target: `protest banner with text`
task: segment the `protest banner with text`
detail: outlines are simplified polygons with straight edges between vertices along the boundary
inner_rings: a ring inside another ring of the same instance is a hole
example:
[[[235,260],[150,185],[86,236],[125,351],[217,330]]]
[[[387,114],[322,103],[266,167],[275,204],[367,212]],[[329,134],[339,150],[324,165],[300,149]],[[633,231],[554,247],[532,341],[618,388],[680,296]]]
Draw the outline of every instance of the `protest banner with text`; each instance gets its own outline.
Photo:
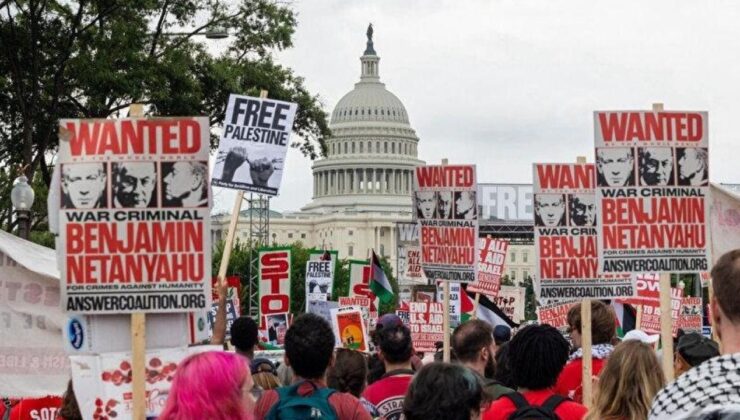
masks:
[[[449,309],[450,325],[453,329],[462,322],[462,294],[463,292],[460,283],[454,282],[449,282]],[[436,285],[437,287],[436,301],[440,303],[444,303],[444,289],[442,281],[437,281]]]
[[[409,303],[409,326],[415,351],[428,352],[432,352],[436,351],[435,343],[443,341],[444,337],[443,323],[444,311],[442,303],[424,302],[412,302]]]
[[[708,114],[704,112],[624,111],[595,111],[594,117],[595,154],[597,173],[597,196],[599,240],[599,271],[606,273],[627,273],[660,272],[668,273],[709,271],[710,263],[707,229],[710,209],[707,198],[709,190],[708,129]]]
[[[309,260],[306,264],[305,280],[306,302],[313,300],[332,300],[333,275],[333,270],[334,266],[332,260]]]
[[[291,282],[291,269],[292,263],[290,247],[280,247],[278,248],[260,248],[258,251],[259,295],[258,318],[261,322],[260,329],[264,331],[267,327],[264,323],[264,317],[270,315],[290,312],[291,298],[290,286]]]
[[[533,170],[535,249],[537,264],[537,277],[539,281],[541,298],[558,300],[580,298],[608,299],[633,296],[635,292],[630,276],[600,276],[598,272],[597,231],[596,227],[598,218],[594,192],[595,168],[593,164],[533,164]]]
[[[60,143],[55,175],[60,187],[49,202],[49,210],[59,215],[57,251],[62,286],[63,306],[67,312],[89,313],[188,312],[210,308],[211,293],[210,192],[208,177],[209,129],[208,118],[198,117],[94,120],[68,119],[59,121]]]
[[[363,319],[362,313],[360,309],[355,307],[338,307],[340,308],[330,310],[331,314],[333,328],[336,340],[336,347],[345,348],[364,352],[369,350],[366,325]]]
[[[467,290],[470,292],[481,293],[492,299],[498,295],[501,284],[501,280],[504,270],[504,265],[509,242],[503,240],[488,238],[479,238],[480,249],[477,278],[475,282],[469,284]]]
[[[228,102],[222,135],[220,140],[217,158],[213,171],[212,185],[274,196],[278,195],[282,177],[284,161],[290,142],[290,136],[298,104],[270,99],[231,94]]]
[[[397,242],[397,266],[398,280],[400,285],[413,284],[427,284],[427,280],[422,269],[421,262],[421,252],[419,244],[419,227],[417,223],[409,222],[396,222]]]
[[[349,264],[350,278],[349,292],[348,293],[349,297],[367,297],[370,301],[370,311],[377,311],[379,307],[379,300],[369,287],[371,275],[371,266],[369,262],[365,260],[350,260]]]
[[[566,334],[568,329],[567,314],[571,307],[572,307],[578,302],[572,301],[568,302],[560,302],[539,306],[537,309],[537,316],[540,324],[548,324],[561,331],[561,333]]]
[[[475,281],[478,261],[477,245],[478,231],[478,211],[476,197],[476,165],[438,165],[417,167],[415,173],[415,189],[414,198],[415,214],[420,230],[421,264],[427,279],[469,283]]]
[[[512,320],[518,323],[525,319],[525,295],[526,289],[522,287],[510,286],[501,286],[498,295],[491,300]]]
[[[660,301],[644,301],[638,308],[640,324],[637,328],[642,330],[650,334],[659,334],[661,330],[660,313],[661,315]],[[683,290],[678,288],[671,288],[671,307],[672,333],[675,338],[679,327],[678,322],[682,302]]]

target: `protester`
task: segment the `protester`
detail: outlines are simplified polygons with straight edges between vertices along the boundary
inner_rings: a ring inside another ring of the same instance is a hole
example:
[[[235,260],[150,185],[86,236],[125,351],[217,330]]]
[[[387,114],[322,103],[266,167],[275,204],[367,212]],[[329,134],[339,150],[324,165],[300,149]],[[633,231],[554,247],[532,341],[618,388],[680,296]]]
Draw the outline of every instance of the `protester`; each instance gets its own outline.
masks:
[[[371,340],[375,349],[379,348],[379,343],[378,339],[380,331],[384,328],[395,327],[404,325],[402,320],[395,314],[388,313],[381,316],[376,323],[376,327],[371,336]],[[368,384],[371,384],[380,379],[385,373],[385,366],[376,353],[372,353],[368,361]],[[415,352],[411,359],[412,369],[417,372],[424,364],[423,362]]]
[[[595,396],[594,405],[587,416],[587,420],[611,420],[646,419],[649,412],[652,400],[657,393],[665,385],[665,379],[658,359],[653,349],[649,344],[634,339],[625,341],[617,346],[599,375],[598,385],[594,388]]]
[[[229,352],[213,351],[195,354],[185,359],[178,365],[165,406],[158,419],[163,420],[213,419],[218,420],[251,420],[254,403],[249,392],[254,386],[246,360],[240,356]]]
[[[504,386],[498,381],[493,378],[495,367],[495,352],[494,331],[488,323],[482,320],[476,319],[465,322],[456,328],[451,339],[451,343],[459,362],[478,374],[486,392],[494,400],[503,395],[514,391]],[[507,333],[511,331],[506,327]]]
[[[509,343],[509,365],[511,369],[513,382],[518,392],[507,394],[492,403],[483,415],[483,420],[501,420],[519,418],[558,418],[562,420],[581,420],[586,414],[586,407],[554,393],[552,388],[568,359],[568,343],[558,330],[549,325],[529,325],[520,330]],[[539,412],[540,417],[533,415],[535,411]]]
[[[706,361],[682,375],[675,381],[659,392],[653,402],[650,419],[719,419],[740,418],[740,298],[740,248],[722,255],[712,268],[711,275],[714,294],[711,303],[712,325],[722,343],[722,355]]]
[[[508,326],[504,325],[496,325],[493,331],[494,346],[496,350],[506,342],[510,341],[511,337],[511,330]]]
[[[63,396],[61,406],[57,414],[57,420],[82,420],[82,416],[75,395],[73,387],[72,381],[71,379],[68,383],[67,389]]]
[[[293,385],[275,390],[266,391],[258,402],[255,411],[256,419],[283,419],[310,418],[312,413],[336,417],[341,420],[362,420],[371,418],[357,398],[347,393],[338,392],[326,387],[325,372],[334,359],[335,338],[331,327],[324,319],[314,314],[307,313],[297,317],[286,333],[284,363],[292,367],[297,380]]]
[[[410,385],[403,403],[403,415],[406,420],[466,420],[479,418],[481,409],[487,402],[486,395],[477,375],[466,367],[459,365],[436,362],[425,366],[419,371]]]
[[[236,353],[240,354],[246,357],[251,361],[254,357],[254,349],[258,342],[258,327],[255,321],[251,317],[243,316],[233,321],[231,328],[231,344],[235,347]]]
[[[335,389],[340,392],[346,392],[351,394],[358,398],[371,416],[375,417],[379,416],[376,408],[370,403],[366,399],[362,398],[362,393],[365,389],[367,385],[367,377],[368,369],[366,356],[361,352],[349,349],[340,348],[336,350],[334,365],[327,370],[327,385],[331,388]]]
[[[507,342],[498,348],[495,357],[495,369],[493,378],[505,387],[512,389],[515,387],[509,365],[509,342]]]
[[[384,364],[386,373],[380,379],[369,386],[363,393],[363,397],[376,407],[379,414],[389,420],[396,420],[400,418],[402,411],[404,397],[414,374],[411,363],[411,358],[413,354],[413,349],[410,330],[404,325],[390,327],[384,327],[378,332],[379,350],[378,354],[380,359]]]
[[[291,367],[284,363],[280,363],[277,369],[277,375],[280,381],[284,385],[290,385],[294,383],[294,375]]]
[[[674,370],[676,377],[680,376],[688,371],[692,368],[710,359],[720,355],[719,346],[716,342],[697,333],[687,333],[680,338],[677,345],[674,360]]]
[[[258,400],[265,390],[275,389],[282,386],[282,384],[277,376],[277,369],[274,363],[268,359],[264,358],[255,358],[250,364],[250,369],[254,384],[252,391],[252,395]]]
[[[582,402],[582,359],[583,353],[581,347],[581,302],[570,308],[567,315],[568,329],[576,351],[570,356],[569,361],[557,381],[555,392],[560,395],[570,398],[577,402]],[[592,375],[598,375],[607,359],[613,350],[612,343],[616,341],[616,317],[611,307],[598,300],[591,300],[592,321],[591,325],[592,341]]]
[[[648,334],[641,330],[633,329],[625,334],[622,340],[624,342],[633,340],[635,341],[639,341],[648,345],[652,346],[658,341],[660,337],[656,334],[652,335]]]

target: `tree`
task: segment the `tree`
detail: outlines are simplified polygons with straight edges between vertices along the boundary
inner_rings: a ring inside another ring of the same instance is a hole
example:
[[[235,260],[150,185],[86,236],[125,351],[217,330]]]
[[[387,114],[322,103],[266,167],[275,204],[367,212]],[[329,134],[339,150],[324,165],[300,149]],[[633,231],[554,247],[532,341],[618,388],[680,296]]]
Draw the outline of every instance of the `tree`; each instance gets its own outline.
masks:
[[[223,122],[228,95],[233,92],[257,95],[261,89],[268,89],[270,97],[299,103],[294,130],[303,140],[293,145],[313,159],[326,152],[323,138],[329,134],[327,120],[318,98],[306,89],[302,78],[272,60],[272,52],[291,47],[296,20],[294,11],[284,3],[271,0],[237,0],[230,2],[215,0],[76,0],[0,0],[0,45],[4,46],[0,60],[0,166],[4,168],[22,168],[29,179],[35,181],[38,172],[42,186],[50,186],[53,156],[58,146],[57,126],[59,118],[97,118],[120,117],[132,102],[146,104],[148,115],[206,115],[214,127]],[[200,35],[218,29],[227,30],[232,36],[217,43],[218,55],[209,49]],[[0,221],[11,230],[10,204],[8,199],[0,208]],[[7,191],[17,172],[0,176],[0,193]],[[44,203],[35,216],[44,219],[46,214]]]

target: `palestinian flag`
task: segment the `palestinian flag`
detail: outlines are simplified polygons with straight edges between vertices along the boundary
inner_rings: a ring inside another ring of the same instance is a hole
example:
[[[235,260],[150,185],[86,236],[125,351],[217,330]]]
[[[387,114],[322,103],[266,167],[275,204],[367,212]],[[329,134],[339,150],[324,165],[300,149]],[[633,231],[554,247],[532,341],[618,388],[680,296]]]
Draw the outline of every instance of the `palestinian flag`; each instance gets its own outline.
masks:
[[[373,249],[372,251],[371,260],[371,278],[369,287],[375,295],[379,298],[382,303],[388,303],[392,302],[394,294],[390,283],[381,266],[378,258]]]
[[[636,323],[636,315],[635,308],[630,305],[612,301],[611,304],[614,310],[616,318],[617,336],[621,339],[627,332],[640,327],[635,325]]]
[[[511,328],[517,327],[519,325],[513,321],[493,302],[483,294],[480,294],[477,312],[477,318],[485,321],[494,327],[498,325],[505,325]],[[464,322],[472,318],[472,314],[474,306],[475,292],[467,292],[467,285],[463,283],[462,287],[465,293],[461,293],[461,303],[462,321]]]

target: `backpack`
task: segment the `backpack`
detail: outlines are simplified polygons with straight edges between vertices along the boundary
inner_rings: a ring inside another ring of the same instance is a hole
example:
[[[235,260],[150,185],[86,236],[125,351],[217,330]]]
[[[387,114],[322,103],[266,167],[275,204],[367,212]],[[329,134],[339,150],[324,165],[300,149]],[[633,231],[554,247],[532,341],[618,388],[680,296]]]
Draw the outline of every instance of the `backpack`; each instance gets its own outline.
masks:
[[[536,420],[545,419],[560,420],[560,417],[555,413],[555,409],[562,403],[568,400],[568,399],[559,395],[552,395],[540,406],[532,406],[521,393],[515,392],[502,396],[509,399],[514,403],[516,410],[507,418],[510,420]]]
[[[319,388],[315,383],[308,381],[314,387],[314,391],[309,395],[303,396],[298,393],[298,388],[305,382],[300,382],[287,387],[282,387],[277,389],[279,399],[275,405],[270,409],[265,418],[267,420],[315,419],[338,420],[337,415],[333,407],[329,403],[328,399],[336,390],[329,388]]]

